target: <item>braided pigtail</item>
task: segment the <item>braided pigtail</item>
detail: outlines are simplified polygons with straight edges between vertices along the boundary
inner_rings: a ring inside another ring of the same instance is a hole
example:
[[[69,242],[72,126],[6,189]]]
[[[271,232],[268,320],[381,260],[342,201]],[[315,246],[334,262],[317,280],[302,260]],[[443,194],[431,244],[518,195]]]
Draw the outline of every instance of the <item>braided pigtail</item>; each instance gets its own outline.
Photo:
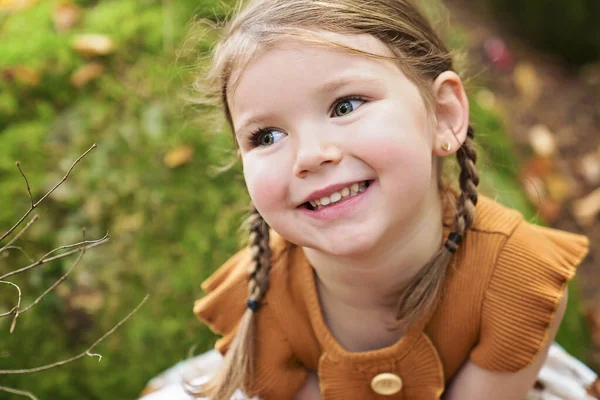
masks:
[[[250,231],[249,245],[252,253],[252,258],[249,268],[248,296],[247,309],[242,318],[237,332],[225,356],[224,362],[218,373],[203,389],[211,400],[229,400],[237,388],[245,388],[253,381],[255,321],[255,314],[258,310],[268,288],[268,279],[271,266],[271,250],[269,244],[269,227],[257,210],[254,208],[249,219]]]
[[[398,305],[396,317],[397,321],[397,328],[406,328],[416,322],[435,307],[439,299],[447,268],[453,255],[464,237],[467,230],[472,224],[475,218],[478,194],[477,189],[479,182],[479,176],[475,166],[477,159],[477,155],[474,143],[474,129],[469,125],[466,140],[458,150],[456,155],[460,169],[459,181],[461,192],[457,202],[457,212],[455,218],[455,230],[450,233],[444,244],[432,258],[420,271],[409,286],[405,289],[400,298]]]

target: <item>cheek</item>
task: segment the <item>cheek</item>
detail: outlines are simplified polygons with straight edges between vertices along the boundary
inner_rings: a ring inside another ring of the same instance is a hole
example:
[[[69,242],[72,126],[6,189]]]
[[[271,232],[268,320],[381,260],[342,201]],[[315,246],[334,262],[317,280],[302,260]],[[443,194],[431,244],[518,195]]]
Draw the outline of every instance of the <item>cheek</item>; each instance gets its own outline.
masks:
[[[274,167],[272,162],[263,158],[249,155],[243,158],[243,166],[245,182],[254,206],[263,214],[269,210],[273,210],[283,205],[286,198],[287,188],[287,183],[283,169]]]
[[[404,168],[409,169],[414,168],[421,169],[421,166],[430,165],[432,157],[432,135],[431,128],[425,113],[421,113],[416,110],[413,114],[409,111],[398,112],[386,107],[381,112],[374,120],[360,128],[362,138],[360,145],[361,152],[370,158],[375,169],[388,170],[398,168]]]
[[[425,113],[421,113],[417,110],[412,114],[407,112],[401,113],[384,110],[383,114],[379,116],[378,123],[369,123],[369,128],[363,127],[363,132],[369,132],[367,140],[363,140],[359,149],[359,157],[366,161],[384,181],[403,192],[421,191],[429,184],[432,177],[432,149],[431,128]]]
[[[388,141],[388,145],[376,151],[374,148],[372,154],[378,154],[373,159],[371,163],[372,168],[384,179],[394,181],[397,186],[405,190],[409,190],[413,189],[421,183],[428,183],[431,178],[432,166],[432,155],[430,149],[422,143],[417,143],[412,140],[402,140],[402,138],[396,138],[393,140]]]

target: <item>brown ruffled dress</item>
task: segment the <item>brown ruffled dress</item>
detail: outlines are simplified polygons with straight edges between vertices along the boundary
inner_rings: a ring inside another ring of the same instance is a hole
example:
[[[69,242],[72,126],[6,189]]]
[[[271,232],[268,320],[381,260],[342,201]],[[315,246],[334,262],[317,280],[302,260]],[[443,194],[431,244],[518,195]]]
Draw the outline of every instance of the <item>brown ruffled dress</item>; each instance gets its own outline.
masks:
[[[414,326],[396,343],[386,348],[363,352],[349,352],[338,343],[325,324],[319,303],[313,270],[301,249],[276,235],[272,236],[273,264],[268,291],[257,314],[256,364],[255,379],[247,393],[268,400],[291,399],[303,382],[308,370],[318,371],[322,400],[373,399],[432,400],[439,399],[447,385],[464,362],[469,358],[482,368],[497,371],[515,372],[529,365],[545,344],[547,333],[567,284],[588,250],[588,239],[583,236],[534,225],[528,222],[517,212],[481,195],[477,208],[476,219],[449,266],[441,302],[434,313]],[[224,336],[216,342],[216,348],[224,354],[235,335],[240,318],[246,309],[247,283],[247,268],[250,258],[249,250],[245,249],[236,254],[211,276],[202,286],[207,295],[195,303],[194,313],[215,332]],[[393,395],[382,395],[373,390],[373,380],[382,377],[399,377],[403,387]],[[453,215],[450,207],[446,207],[444,219],[444,238],[449,233]]]

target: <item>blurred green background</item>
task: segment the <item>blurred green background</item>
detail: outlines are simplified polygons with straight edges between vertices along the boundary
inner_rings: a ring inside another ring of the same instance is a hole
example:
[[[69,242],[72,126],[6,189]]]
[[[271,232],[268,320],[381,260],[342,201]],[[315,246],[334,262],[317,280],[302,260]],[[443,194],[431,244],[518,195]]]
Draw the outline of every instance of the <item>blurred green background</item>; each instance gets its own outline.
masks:
[[[200,282],[241,245],[243,234],[239,229],[248,203],[239,166],[218,174],[217,167],[226,165],[232,157],[230,135],[214,127],[210,110],[190,106],[181,98],[197,72],[197,57],[210,49],[211,37],[185,41],[192,17],[213,20],[223,19],[232,1],[202,0],[83,0],[71,2],[22,0],[0,0],[0,231],[4,232],[30,207],[26,187],[14,163],[19,159],[37,199],[59,181],[74,160],[95,142],[99,147],[82,160],[69,178],[37,211],[41,218],[18,243],[33,259],[56,247],[81,240],[81,227],[86,227],[89,240],[111,233],[110,243],[87,252],[81,264],[68,280],[30,311],[19,318],[14,334],[8,334],[11,318],[0,319],[0,369],[34,367],[70,357],[81,352],[129,312],[148,292],[151,300],[128,322],[94,351],[103,355],[102,361],[88,357],[66,366],[33,375],[1,376],[0,385],[29,390],[42,399],[135,399],[149,378],[186,357],[194,345],[197,353],[210,348],[214,338],[191,314],[192,301],[201,295]],[[473,121],[482,142],[483,191],[535,218],[534,212],[522,194],[516,179],[518,167],[499,116],[472,100]],[[70,267],[73,258],[52,263],[13,279],[23,290],[23,305],[32,301]],[[577,295],[573,292],[570,311],[559,340],[577,355],[583,350],[583,329],[577,308]],[[0,257],[0,273],[13,270],[29,263],[19,251]],[[7,286],[0,289],[0,313],[10,310],[15,304],[16,292]],[[462,46],[463,34],[456,27],[447,34],[451,46]],[[2,393],[0,399],[22,398]],[[183,42],[185,46],[191,53],[180,51]]]

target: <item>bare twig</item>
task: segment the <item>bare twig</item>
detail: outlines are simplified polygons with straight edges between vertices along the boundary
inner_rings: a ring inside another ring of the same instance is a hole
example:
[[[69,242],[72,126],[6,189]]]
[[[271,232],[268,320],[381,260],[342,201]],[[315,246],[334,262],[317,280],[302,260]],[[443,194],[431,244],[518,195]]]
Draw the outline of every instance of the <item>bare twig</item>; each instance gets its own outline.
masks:
[[[7,281],[1,281],[0,279],[0,284],[5,284],[14,286],[17,289],[18,293],[18,301],[16,306],[12,308],[9,312],[1,314],[0,313],[0,317],[11,315],[16,309],[17,311],[20,306],[21,301],[22,297],[22,293],[21,290],[19,286],[11,282]]]
[[[13,333],[16,325],[16,321],[19,315],[25,313],[38,303],[49,293],[65,280],[72,271],[79,263],[85,253],[85,248],[79,249],[80,253],[75,261],[66,273],[59,278],[56,282],[45,291],[33,302],[28,306],[21,310],[20,307],[21,294],[19,289],[19,304],[10,311],[15,313],[9,332]],[[0,315],[1,317],[5,315]]]
[[[95,241],[87,241],[78,243],[77,245],[82,246],[73,250],[69,251],[53,257],[47,258],[43,258],[29,265],[14,271],[5,274],[0,276],[0,280],[6,279],[8,277],[22,273],[49,262],[66,257],[79,251],[83,248],[88,249],[99,246],[108,241],[110,237],[108,233],[102,238]],[[63,246],[62,249],[69,248],[76,245],[69,245],[67,246]],[[54,250],[49,253],[48,254],[54,253]]]
[[[75,161],[67,172],[61,180],[37,202],[33,203],[33,199],[30,209],[18,220],[16,224],[0,237],[0,242],[12,233],[29,215],[36,207],[58,188],[61,184],[65,182],[74,168],[77,163],[91,151],[98,146],[94,143],[89,149],[78,158]],[[25,178],[30,196],[31,200],[32,199],[28,181]],[[20,163],[17,162],[17,166],[21,172],[24,177],[25,177],[22,171],[20,167]]]
[[[26,397],[28,397],[32,400],[39,400],[38,398],[31,393],[26,391],[23,391],[3,386],[0,386],[0,391],[2,391]]]
[[[39,219],[39,215],[37,214],[32,217],[32,218],[22,230],[17,233],[4,247],[0,248],[0,254],[1,254],[27,231],[31,225]]]
[[[21,166],[19,160],[18,162],[17,160],[16,165],[24,179],[26,183],[27,188],[30,200],[32,210],[35,207],[34,200],[32,195],[30,186],[27,178],[23,171],[22,172]]]
[[[68,245],[61,246],[52,250],[44,255],[44,256],[39,259],[42,260],[46,259],[51,255],[59,251],[68,249],[72,249],[74,248],[79,249],[83,246],[87,244],[93,243],[95,241],[86,242],[88,241],[82,240],[84,241]],[[108,238],[108,232],[103,238],[98,240],[104,240],[102,239]]]
[[[28,306],[17,312],[20,314],[24,313],[40,302],[43,298],[45,296],[63,282],[69,275],[72,271],[79,263],[83,257],[85,253],[86,247],[80,249],[80,254],[71,266],[67,272],[63,275],[51,286],[43,293],[33,302]]]
[[[34,368],[26,369],[4,370],[0,370],[0,375],[26,374],[38,372],[61,366],[62,366],[87,356],[91,356],[102,357],[97,354],[90,353],[92,350],[114,332],[122,325],[134,314],[135,314],[148,299],[150,295],[146,295],[142,301],[125,317],[120,321],[110,330],[103,335],[97,340],[85,351],[75,356],[65,360],[42,366]]]
[[[0,318],[8,316],[12,314],[18,307],[19,306],[14,306],[10,311],[0,314]],[[7,282],[3,281],[0,281],[0,282],[4,283],[8,283]]]
[[[17,250],[19,250],[30,262],[34,262],[33,258],[28,255],[22,247],[16,246],[10,246],[3,248],[4,251],[12,249]]]

